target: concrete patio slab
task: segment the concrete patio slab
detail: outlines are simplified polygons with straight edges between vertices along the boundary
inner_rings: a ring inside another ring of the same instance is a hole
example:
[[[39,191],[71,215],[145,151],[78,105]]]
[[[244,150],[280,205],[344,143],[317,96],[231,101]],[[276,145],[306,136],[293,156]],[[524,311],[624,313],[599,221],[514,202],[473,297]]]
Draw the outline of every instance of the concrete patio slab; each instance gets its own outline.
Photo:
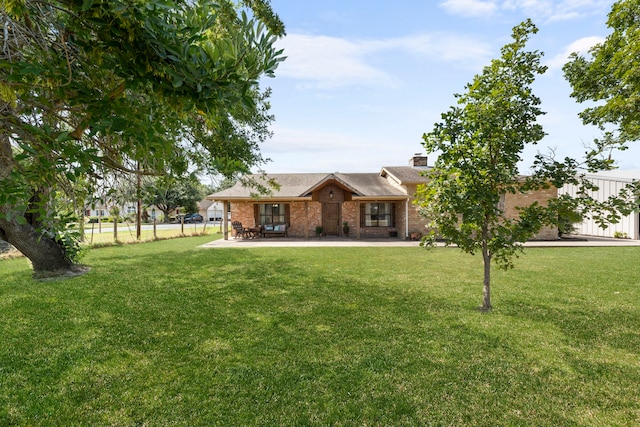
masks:
[[[232,239],[227,240],[219,239],[200,246],[206,248],[240,248],[263,247],[384,247],[419,247],[419,242],[394,239],[366,239],[322,238],[273,238],[241,239]],[[549,241],[532,241],[524,243],[524,247],[599,247],[622,246],[640,246],[640,240],[602,238],[585,236],[577,236],[572,238]]]

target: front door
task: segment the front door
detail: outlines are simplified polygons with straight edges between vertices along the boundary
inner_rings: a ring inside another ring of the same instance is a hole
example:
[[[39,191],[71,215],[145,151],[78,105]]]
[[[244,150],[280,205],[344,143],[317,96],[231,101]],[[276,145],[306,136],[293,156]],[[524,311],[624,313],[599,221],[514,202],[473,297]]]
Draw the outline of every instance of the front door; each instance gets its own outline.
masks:
[[[339,203],[323,203],[323,230],[325,235],[334,236],[339,236],[339,223],[340,219],[339,214]]]

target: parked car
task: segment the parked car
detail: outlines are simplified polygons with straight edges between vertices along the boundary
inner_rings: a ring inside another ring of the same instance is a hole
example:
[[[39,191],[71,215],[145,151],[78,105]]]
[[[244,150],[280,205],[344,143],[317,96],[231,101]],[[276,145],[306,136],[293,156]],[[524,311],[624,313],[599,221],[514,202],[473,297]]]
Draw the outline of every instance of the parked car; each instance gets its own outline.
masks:
[[[199,214],[187,214],[186,216],[185,214],[184,221],[186,223],[192,223],[203,222],[203,216]]]

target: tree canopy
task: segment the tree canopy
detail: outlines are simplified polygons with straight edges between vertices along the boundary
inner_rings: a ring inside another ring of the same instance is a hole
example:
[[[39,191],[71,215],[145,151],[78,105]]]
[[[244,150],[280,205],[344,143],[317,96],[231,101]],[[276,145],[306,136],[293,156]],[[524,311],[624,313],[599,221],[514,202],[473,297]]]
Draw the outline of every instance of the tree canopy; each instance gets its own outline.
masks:
[[[229,175],[263,162],[258,145],[269,135],[268,90],[260,89],[259,82],[263,76],[272,76],[283,56],[274,46],[277,36],[284,34],[284,27],[266,1],[245,1],[246,9],[237,9],[232,1],[182,1],[156,0],[141,2],[109,1],[50,1],[4,0],[1,16],[4,32],[0,64],[0,237],[10,242],[30,258],[36,272],[70,268],[74,262],[61,237],[65,231],[51,204],[54,193],[65,187],[64,183],[88,176],[88,182],[98,182],[103,171],[113,170],[150,175],[180,175],[193,168],[204,167]]]
[[[637,105],[640,94],[640,59],[637,54],[640,47],[640,3],[636,0],[622,0],[616,2],[608,16],[607,25],[612,31],[605,41],[594,46],[587,57],[574,53],[569,61],[564,67],[565,76],[572,86],[573,91],[571,96],[581,103],[588,101],[595,101],[595,105],[587,107],[580,115],[584,123],[599,126],[603,131],[609,129],[608,125],[613,125],[617,130],[618,143],[640,139],[640,110]]]
[[[640,3],[636,0],[621,0],[614,3],[608,16],[607,25],[612,31],[605,41],[592,47],[587,57],[574,52],[563,68],[566,77],[572,88],[571,96],[579,103],[589,103],[587,107],[579,114],[584,124],[597,126],[603,133],[602,137],[596,138],[586,152],[583,160],[568,158],[557,160],[551,156],[537,155],[534,167],[536,178],[551,181],[558,187],[567,182],[576,185],[578,197],[573,198],[561,194],[556,203],[560,210],[577,212],[580,217],[590,217],[603,228],[619,221],[621,215],[627,215],[637,208],[637,203],[640,193],[640,182],[630,183],[617,194],[613,194],[603,201],[597,195],[598,188],[585,174],[616,168],[615,151],[627,149],[627,143],[640,139],[640,112],[636,105],[640,95],[640,59],[637,54],[640,47]]]
[[[164,177],[150,181],[143,188],[145,204],[154,205],[164,213],[164,222],[168,223],[170,220],[170,213],[177,208],[182,207],[186,209],[184,213],[197,211],[197,202],[202,200],[204,187],[201,184],[193,179],[187,179],[175,180],[168,177]]]
[[[436,123],[432,131],[424,135],[423,145],[428,153],[440,153],[433,168],[428,174],[430,182],[418,190],[421,212],[429,221],[429,233],[424,242],[432,246],[440,237],[459,246],[463,251],[473,254],[478,252],[483,255],[484,269],[484,295],[482,309],[491,310],[490,289],[490,269],[492,260],[498,261],[501,267],[511,267],[511,257],[521,248],[520,243],[532,237],[549,219],[544,207],[535,204],[520,207],[519,218],[507,218],[503,208],[505,195],[534,190],[548,185],[540,181],[536,186],[527,184],[519,178],[518,165],[523,150],[527,144],[535,144],[545,136],[542,126],[535,121],[542,113],[540,99],[533,94],[531,87],[536,77],[547,70],[540,63],[542,52],[525,50],[528,39],[538,30],[529,19],[515,27],[512,35],[513,41],[501,48],[501,57],[494,60],[466,86],[466,93],[455,95],[458,104],[442,115],[442,122]]]

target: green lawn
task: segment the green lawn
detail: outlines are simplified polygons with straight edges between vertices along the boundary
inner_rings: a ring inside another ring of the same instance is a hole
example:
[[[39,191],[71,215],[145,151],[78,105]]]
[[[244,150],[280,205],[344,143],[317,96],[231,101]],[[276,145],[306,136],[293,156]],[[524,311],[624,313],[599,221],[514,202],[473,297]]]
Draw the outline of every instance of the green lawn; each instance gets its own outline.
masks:
[[[631,426],[640,424],[640,248],[531,248],[517,262],[515,271],[494,271],[493,313],[480,314],[482,260],[445,247],[430,252],[421,248],[285,248],[197,249],[212,237],[205,236],[91,250],[84,261],[93,267],[89,274],[66,281],[34,282],[25,259],[0,260],[0,425],[103,426],[306,426],[525,425],[548,426]]]
[[[159,239],[175,238],[183,235],[192,236],[203,234],[214,235],[221,234],[221,227],[218,225],[195,223],[197,224],[184,224],[183,228],[173,228],[167,229],[159,225],[156,230],[155,235],[153,229],[142,229],[140,235],[140,241],[144,242]],[[99,232],[98,224],[87,224],[85,228],[84,244],[89,245],[99,245],[110,244],[114,242],[113,223],[103,223],[101,226],[102,232]],[[117,235],[117,241],[121,243],[130,243],[138,241],[136,234],[136,228],[135,224],[130,224],[126,225],[119,225]]]

